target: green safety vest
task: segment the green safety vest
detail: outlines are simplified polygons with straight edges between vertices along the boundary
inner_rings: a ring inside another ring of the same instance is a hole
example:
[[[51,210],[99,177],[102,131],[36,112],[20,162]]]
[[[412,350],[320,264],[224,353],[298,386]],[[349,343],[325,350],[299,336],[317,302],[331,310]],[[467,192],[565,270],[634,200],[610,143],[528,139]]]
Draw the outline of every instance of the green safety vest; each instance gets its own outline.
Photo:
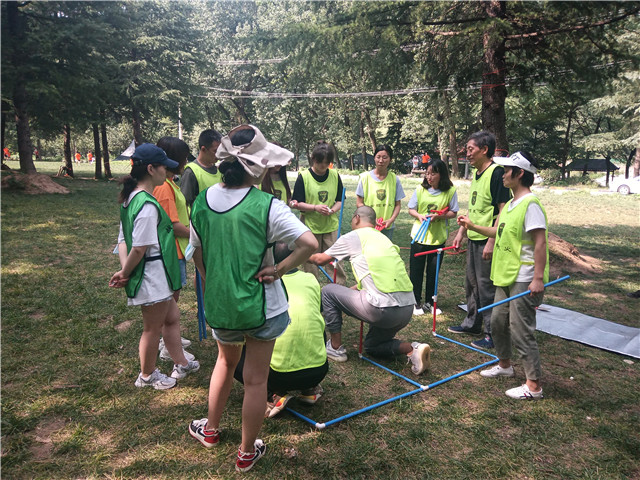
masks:
[[[280,372],[287,372],[323,366],[327,358],[324,338],[325,322],[320,311],[321,303],[321,290],[318,282],[313,274],[299,271],[284,275],[282,279],[288,295],[289,311],[291,322],[286,331],[276,340],[271,359],[270,367],[274,370]]]
[[[281,179],[273,180],[272,178],[272,183],[274,191],[274,196],[279,200],[286,202],[287,198],[286,197],[286,191],[285,186]]]
[[[439,195],[431,195],[426,188],[419,186],[416,190],[416,194],[418,202],[417,208],[417,212],[424,215],[429,214],[431,210],[441,210],[449,205],[456,191],[455,186],[446,191],[442,191]],[[418,243],[425,245],[440,245],[445,243],[448,237],[448,218],[443,221],[434,221],[430,222],[424,241]],[[412,240],[420,229],[421,222],[416,219],[412,227],[411,234]]]
[[[185,227],[189,228],[189,215],[186,204],[186,200],[180,189],[173,180],[166,179],[166,181],[171,187],[174,193],[176,206],[179,220]],[[183,257],[189,241],[189,238],[183,237],[175,237]]]
[[[492,163],[483,173],[478,181],[474,172],[472,180],[469,201],[469,220],[476,225],[489,227],[492,226],[497,216],[494,212],[494,207],[492,204],[492,200],[490,187],[492,174],[495,169],[499,165]],[[488,239],[487,237],[476,232],[468,230],[467,235],[469,239],[479,241]]]
[[[210,327],[231,330],[248,330],[262,326],[266,319],[266,306],[264,285],[253,277],[261,268],[265,253],[272,246],[267,241],[268,216],[273,196],[254,188],[250,188],[246,196],[235,206],[225,212],[217,212],[209,207],[205,193],[197,197],[192,207],[191,224],[201,240],[203,261],[206,273],[204,300],[205,317]],[[224,250],[219,249],[224,244]]]
[[[384,180],[378,182],[371,177],[371,172],[365,172],[359,175],[362,183],[364,196],[364,204],[373,208],[376,214],[376,218],[383,218],[383,220],[387,220],[391,218],[396,202],[396,177],[395,173],[389,172]]]
[[[222,176],[218,168],[217,174],[212,174],[208,172],[196,161],[193,161],[188,163],[185,167],[191,169],[196,177],[199,189],[199,193],[211,186],[221,182],[222,180]]]
[[[545,223],[547,219],[545,211],[537,197],[531,195],[524,199],[509,212],[509,207],[513,200],[509,200],[501,212],[499,225],[497,227],[496,239],[491,267],[491,279],[496,286],[506,287],[514,284],[522,264],[531,265],[535,262],[522,262],[521,255],[522,245],[526,243],[531,246],[532,242],[523,240],[523,227],[526,213],[529,203],[534,202],[540,205],[545,216]],[[548,230],[545,229],[545,237],[547,241],[546,258],[546,263],[543,277],[544,283],[548,283],[549,270]]]
[[[158,211],[159,219],[157,228],[158,238],[161,253],[159,257],[144,257],[132,271],[125,289],[128,297],[132,298],[136,296],[140,288],[144,274],[145,262],[162,260],[170,289],[175,291],[181,289],[181,277],[172,222],[162,207],[152,195],[142,189],[131,200],[127,206],[121,205],[120,216],[125,242],[129,254],[132,248],[132,237],[134,221],[146,202],[155,205]]]
[[[306,170],[301,173],[305,189],[305,203],[317,205],[323,204],[330,207],[334,205],[339,183],[338,180],[338,173],[332,169],[328,169],[329,174],[327,178],[324,182],[317,182],[312,176],[310,170]],[[303,212],[305,223],[314,234],[321,234],[328,233],[338,230],[339,220],[336,215],[326,216],[314,211]]]
[[[360,240],[361,244],[362,252],[367,262],[370,272],[359,278],[352,264],[352,270],[358,284],[358,289],[362,289],[361,279],[370,274],[374,284],[379,291],[384,293],[403,292],[413,292],[413,286],[406,272],[406,268],[399,254],[399,247],[391,242],[385,235],[370,227],[365,227],[355,230]]]

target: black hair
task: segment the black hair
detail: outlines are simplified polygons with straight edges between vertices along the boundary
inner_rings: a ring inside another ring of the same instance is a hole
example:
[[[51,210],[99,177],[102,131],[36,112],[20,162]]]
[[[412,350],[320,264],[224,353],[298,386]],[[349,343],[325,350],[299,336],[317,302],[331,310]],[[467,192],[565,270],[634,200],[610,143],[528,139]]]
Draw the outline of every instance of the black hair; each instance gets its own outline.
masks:
[[[391,146],[384,144],[380,144],[375,148],[374,153],[374,158],[377,153],[378,153],[382,151],[386,151],[391,161],[393,158],[393,151],[391,147]]]
[[[487,147],[487,157],[491,158],[494,156],[496,145],[496,139],[494,134],[488,131],[482,131],[476,132],[469,136],[468,141],[473,141],[478,148]]]
[[[330,143],[321,140],[317,142],[312,152],[310,161],[310,165],[316,164],[316,162],[320,163],[325,162],[330,164],[334,162],[335,156],[335,150],[334,146]]]
[[[214,142],[220,142],[222,138],[221,134],[215,130],[211,129],[206,130],[202,131],[199,137],[199,150],[203,147],[210,148]]]
[[[288,248],[288,244],[284,242],[277,242],[274,247],[273,256],[274,254],[274,262],[277,264],[281,262],[289,256],[293,252]],[[282,272],[283,274],[287,272]]]
[[[130,195],[137,186],[138,182],[142,180],[149,175],[147,168],[148,164],[140,164],[132,166],[130,174],[122,178],[120,181],[122,188],[118,198],[119,203],[124,203],[128,199]]]
[[[530,187],[533,185],[535,177],[533,173],[522,169],[518,167],[513,166],[511,167],[512,171],[511,176],[516,178],[522,170],[523,175],[519,182],[525,187]],[[538,163],[531,153],[526,151],[519,151],[519,153],[529,161],[531,165],[538,169]]]
[[[184,141],[176,137],[166,136],[159,139],[156,145],[164,150],[168,157],[180,164],[175,168],[168,168],[166,169],[175,174],[179,174],[186,164],[189,156],[189,147]]]
[[[286,192],[286,198],[280,199],[289,203],[291,197],[291,190],[288,182],[286,170],[286,166],[281,166],[277,173],[285,188]],[[269,193],[275,196],[275,189],[271,177],[269,173],[264,177],[261,187],[262,191]]]
[[[431,159],[427,164],[427,170],[430,165],[434,172],[440,174],[440,179],[438,185],[438,189],[444,192],[448,191],[448,190],[454,186],[450,178],[449,173],[448,167],[446,163],[440,159]],[[422,183],[423,188],[428,189],[430,186],[426,178],[426,169],[425,171],[425,177]]]
[[[224,161],[220,164],[219,169],[222,175],[222,181],[226,186],[233,187],[241,186],[245,181],[245,175],[249,175],[239,161]],[[250,143],[255,136],[255,131],[251,128],[247,126],[247,128],[241,128],[233,132],[229,135],[232,145],[236,146],[243,145]]]

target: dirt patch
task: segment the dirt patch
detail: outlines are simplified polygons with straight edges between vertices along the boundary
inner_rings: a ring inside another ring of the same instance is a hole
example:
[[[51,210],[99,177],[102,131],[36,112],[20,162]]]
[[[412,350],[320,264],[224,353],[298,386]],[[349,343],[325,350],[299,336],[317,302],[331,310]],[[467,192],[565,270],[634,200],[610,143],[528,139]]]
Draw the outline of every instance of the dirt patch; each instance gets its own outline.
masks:
[[[38,310],[33,313],[29,315],[30,318],[36,320],[42,320],[45,316],[46,315],[44,311],[40,310]]]
[[[30,449],[31,452],[35,461],[42,461],[50,458],[54,447],[52,440],[53,435],[64,428],[67,422],[63,419],[59,418],[50,418],[42,421],[31,434],[34,442]]]
[[[554,255],[554,261],[550,262],[552,277],[560,273],[581,273],[587,275],[591,275],[601,273],[602,269],[602,261],[596,258],[586,255],[581,254],[575,246],[552,233],[548,233],[548,238],[550,255]]]
[[[122,333],[123,332],[127,331],[132,325],[134,321],[132,320],[128,320],[119,324],[114,327],[117,331]]]
[[[19,191],[28,194],[69,194],[70,192],[67,188],[56,183],[48,175],[38,174],[28,174],[14,173],[3,177],[1,184],[2,190]]]

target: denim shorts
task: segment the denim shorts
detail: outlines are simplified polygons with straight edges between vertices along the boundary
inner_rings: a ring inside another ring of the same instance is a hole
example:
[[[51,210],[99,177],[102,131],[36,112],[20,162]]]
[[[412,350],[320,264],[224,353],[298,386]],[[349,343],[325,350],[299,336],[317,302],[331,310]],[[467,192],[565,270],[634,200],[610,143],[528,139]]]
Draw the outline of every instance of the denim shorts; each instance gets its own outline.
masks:
[[[249,330],[242,330],[212,329],[212,333],[214,338],[221,343],[235,345],[243,345],[245,342],[245,337],[250,337],[257,340],[266,341],[274,340],[283,334],[290,323],[290,318],[287,310],[281,314],[275,316],[266,320],[262,326]]]
[[[178,261],[180,270],[181,280],[181,284],[184,288],[187,282],[186,267],[186,263],[187,263],[186,259],[179,259]]]

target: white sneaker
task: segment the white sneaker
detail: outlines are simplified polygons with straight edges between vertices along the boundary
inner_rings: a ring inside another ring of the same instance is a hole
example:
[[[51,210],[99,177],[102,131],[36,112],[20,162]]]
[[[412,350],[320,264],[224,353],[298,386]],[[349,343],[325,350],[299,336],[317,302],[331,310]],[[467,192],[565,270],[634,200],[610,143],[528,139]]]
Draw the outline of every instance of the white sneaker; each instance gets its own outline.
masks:
[[[434,313],[434,309],[432,305],[428,303],[426,303],[423,305],[423,309],[430,312],[430,314],[432,314]],[[436,315],[438,315],[442,314],[442,311],[438,308],[436,308]]]
[[[513,377],[514,375],[514,371],[513,366],[507,367],[509,368],[504,368],[498,365],[495,365],[491,368],[480,371],[481,376],[489,378],[495,378],[500,376]]]
[[[173,360],[170,355],[166,347],[166,346],[161,350],[159,355],[162,360],[168,360],[172,361]],[[191,361],[195,360],[195,356],[192,354],[183,349],[183,353],[187,361]]]
[[[189,340],[182,337],[181,338],[181,343],[183,348],[187,348],[187,347],[191,346],[192,342]],[[164,338],[160,337],[158,350],[161,350],[165,347]]]
[[[178,364],[174,364],[173,370],[170,376],[175,379],[181,379],[187,376],[188,374],[196,372],[199,370],[200,366],[199,362],[195,360],[191,360],[184,366]]]
[[[413,314],[415,316],[424,315],[424,310],[418,305],[414,305]]]
[[[539,392],[532,392],[526,384],[524,384],[519,387],[514,388],[506,391],[505,394],[509,397],[515,399],[534,400],[538,400],[543,398],[542,388]]]
[[[331,339],[329,339],[326,345],[327,355],[332,360],[339,362],[346,362],[348,358],[347,356],[345,347],[342,345],[336,349],[332,348]]]
[[[142,373],[140,373],[134,384],[135,386],[140,388],[150,386],[157,390],[163,390],[173,388],[177,383],[175,379],[167,376],[159,371],[157,368],[146,380],[142,378]]]
[[[414,374],[418,375],[422,373],[430,368],[430,346],[427,344],[421,344],[417,342],[412,342],[413,352],[410,354],[408,356],[409,361],[412,365],[411,369]]]

